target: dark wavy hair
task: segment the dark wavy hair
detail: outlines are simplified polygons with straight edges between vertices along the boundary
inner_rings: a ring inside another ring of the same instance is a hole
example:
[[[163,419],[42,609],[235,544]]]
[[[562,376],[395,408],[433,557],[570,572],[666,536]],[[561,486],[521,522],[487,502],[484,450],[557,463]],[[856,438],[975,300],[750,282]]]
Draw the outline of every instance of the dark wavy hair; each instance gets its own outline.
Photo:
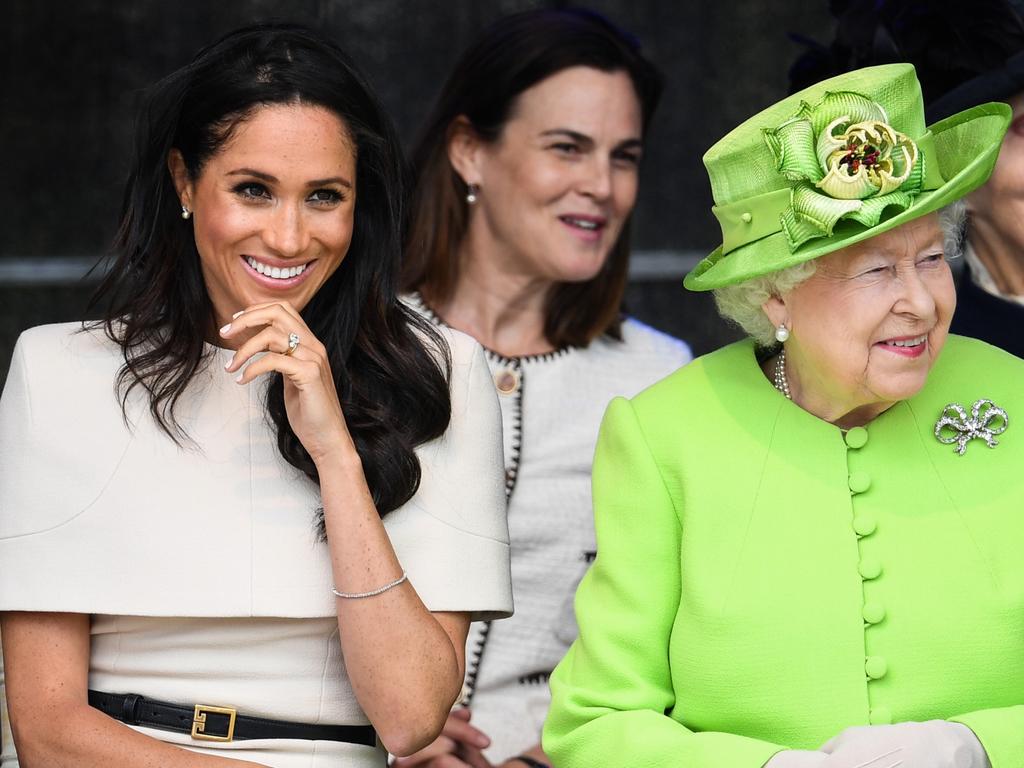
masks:
[[[413,448],[442,434],[450,421],[450,352],[436,330],[397,299],[406,170],[394,128],[364,77],[340,48],[301,26],[265,23],[236,30],[200,52],[190,64],[161,80],[147,94],[136,127],[133,163],[126,187],[113,264],[92,301],[104,318],[96,323],[122,349],[125,362],[117,378],[123,412],[132,389],[145,391],[153,418],[170,438],[180,443],[189,437],[175,420],[175,407],[195,375],[205,366],[204,340],[215,323],[191,226],[181,220],[179,201],[166,164],[172,148],[181,151],[190,177],[196,179],[239,124],[265,105],[300,103],[328,108],[343,121],[356,145],[358,198],[352,241],[345,259],[301,313],[305,321],[326,349],[343,410],[379,514],[383,515],[405,503],[417,491],[421,470]],[[287,421],[281,376],[273,375],[265,399],[282,457],[318,483],[316,467]]]
[[[641,53],[639,42],[597,13],[581,9],[542,9],[506,16],[485,30],[459,60],[443,88],[413,152],[416,182],[401,283],[406,290],[420,290],[428,300],[444,302],[451,296],[459,273],[458,250],[468,227],[467,186],[450,164],[447,148],[453,122],[463,115],[483,141],[497,142],[520,94],[548,77],[571,67],[584,66],[607,72],[625,72],[630,77],[641,107],[644,132],[648,127],[661,96],[664,78]],[[621,340],[622,301],[627,281],[631,229],[628,220],[601,271],[591,281],[557,284],[546,299],[544,335],[553,346],[585,346],[603,333]]]

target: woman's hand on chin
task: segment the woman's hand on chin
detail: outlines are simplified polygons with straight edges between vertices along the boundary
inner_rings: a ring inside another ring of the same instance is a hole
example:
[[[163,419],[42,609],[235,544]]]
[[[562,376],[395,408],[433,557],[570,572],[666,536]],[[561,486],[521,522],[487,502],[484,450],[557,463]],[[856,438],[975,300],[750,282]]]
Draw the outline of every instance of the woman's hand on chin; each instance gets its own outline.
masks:
[[[219,330],[224,339],[245,338],[225,368],[229,372],[241,371],[237,380],[239,384],[248,384],[260,376],[275,371],[283,376],[285,407],[291,427],[315,463],[319,464],[328,458],[354,460],[358,459],[341,407],[325,347],[312,333],[297,310],[286,301],[249,306],[235,315],[229,324]],[[267,353],[255,359],[259,353]]]

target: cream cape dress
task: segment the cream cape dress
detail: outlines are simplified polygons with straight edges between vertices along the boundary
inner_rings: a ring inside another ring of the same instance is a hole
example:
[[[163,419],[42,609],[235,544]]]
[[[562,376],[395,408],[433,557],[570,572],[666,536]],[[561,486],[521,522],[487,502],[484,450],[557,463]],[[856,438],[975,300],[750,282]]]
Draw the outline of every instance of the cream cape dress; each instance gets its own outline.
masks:
[[[340,651],[327,545],[317,540],[313,519],[319,504],[318,487],[281,458],[265,414],[262,385],[239,386],[223,369],[232,352],[209,347],[209,365],[193,379],[176,413],[193,442],[179,447],[157,428],[139,397],[129,399],[127,427],[114,392],[114,378],[122,361],[119,349],[97,332],[81,332],[78,323],[33,328],[19,338],[0,406],[0,610],[63,611],[93,614],[89,687],[109,692],[132,693],[178,703],[230,706],[245,714],[307,723],[364,724],[368,722],[351,690]],[[499,409],[480,345],[458,332],[442,331],[452,353],[452,420],[446,434],[416,450],[422,469],[421,487],[407,504],[384,517],[386,529],[414,588],[430,611],[470,611],[475,619],[507,616],[512,609]],[[194,742],[189,735],[139,728],[157,739],[281,768],[385,765],[384,750],[335,742],[298,740]],[[11,744],[4,743],[3,767],[18,765]]]

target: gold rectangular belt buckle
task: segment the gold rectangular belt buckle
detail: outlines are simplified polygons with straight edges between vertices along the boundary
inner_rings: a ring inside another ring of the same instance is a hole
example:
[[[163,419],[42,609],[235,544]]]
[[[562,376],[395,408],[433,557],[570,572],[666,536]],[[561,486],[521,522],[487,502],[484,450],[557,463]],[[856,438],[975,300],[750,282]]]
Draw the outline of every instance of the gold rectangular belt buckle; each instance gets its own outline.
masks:
[[[228,742],[232,741],[237,713],[236,708],[222,707],[196,704],[194,712],[194,717],[191,732],[191,738],[198,740]],[[207,717],[209,713],[226,715],[229,719],[226,735],[219,735],[206,733]]]

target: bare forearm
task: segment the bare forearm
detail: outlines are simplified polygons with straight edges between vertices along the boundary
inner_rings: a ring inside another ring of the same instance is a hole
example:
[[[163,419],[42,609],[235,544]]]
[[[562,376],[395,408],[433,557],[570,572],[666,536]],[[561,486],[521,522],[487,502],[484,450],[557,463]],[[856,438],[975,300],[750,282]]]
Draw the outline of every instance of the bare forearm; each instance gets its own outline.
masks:
[[[236,768],[240,765],[258,768],[260,764],[199,755],[142,734],[90,707],[87,698],[89,658],[89,616],[85,614],[10,612],[1,615],[8,710],[21,765],[25,768],[104,768],[113,765],[129,768],[201,766],[205,768]]]
[[[422,747],[438,734],[462,684],[459,656],[447,631],[421,602],[412,584],[406,582],[377,596],[365,598],[340,598],[336,600],[342,649],[354,692],[368,717],[377,727],[383,743],[394,754],[406,754]],[[403,572],[367,488],[357,456],[329,463],[321,473],[321,492],[336,588],[344,593],[365,593],[396,580]]]
[[[78,768],[107,768],[112,765],[128,768],[227,768],[267,768],[257,763],[198,754],[160,741],[138,732],[116,721],[87,705],[65,705],[46,712],[45,727],[37,724],[21,727],[19,714],[11,713],[16,745],[23,768],[65,768],[72,765]]]
[[[270,372],[281,373],[289,425],[317,467],[335,584],[339,591],[354,593],[370,591],[395,580],[402,571],[375,508],[342,409],[327,350],[307,326],[299,311],[286,301],[248,306],[232,317],[231,323],[219,330],[222,337],[239,343],[227,371],[243,370],[238,380],[245,385]],[[460,685],[461,646],[469,619],[459,614],[430,615],[409,583],[368,599],[336,600],[342,650],[354,693],[387,748],[396,754],[414,751],[438,735]],[[294,337],[302,338],[301,346],[295,346]]]

